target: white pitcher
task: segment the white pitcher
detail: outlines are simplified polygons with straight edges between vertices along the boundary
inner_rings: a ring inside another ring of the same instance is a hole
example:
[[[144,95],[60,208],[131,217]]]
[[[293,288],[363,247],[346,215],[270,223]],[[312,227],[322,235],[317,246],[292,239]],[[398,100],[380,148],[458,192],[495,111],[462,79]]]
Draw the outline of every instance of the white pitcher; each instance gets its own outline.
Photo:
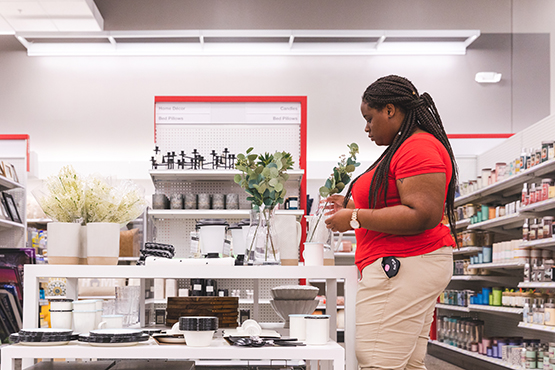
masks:
[[[281,265],[291,265],[298,266],[299,249],[302,232],[301,224],[296,219],[295,215],[276,214],[275,219],[275,224],[277,244],[281,254]]]

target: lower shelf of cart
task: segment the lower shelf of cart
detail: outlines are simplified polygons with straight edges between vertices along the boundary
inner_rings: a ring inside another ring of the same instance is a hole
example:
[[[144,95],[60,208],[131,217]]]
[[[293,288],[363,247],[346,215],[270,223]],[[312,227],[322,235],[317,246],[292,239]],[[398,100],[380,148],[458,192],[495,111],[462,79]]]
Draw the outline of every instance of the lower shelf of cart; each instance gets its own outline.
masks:
[[[234,359],[313,359],[330,360],[344,356],[344,348],[334,341],[330,341],[324,345],[311,345],[295,347],[272,347],[252,348],[231,346],[223,338],[213,340],[209,347],[193,347],[185,345],[159,345],[152,339],[148,341],[131,346],[98,347],[92,346],[86,343],[72,342],[66,345],[52,346],[28,346],[17,344],[2,348],[2,358],[58,358],[131,358],[140,359],[144,358],[199,359],[225,360]]]
[[[433,340],[431,343],[440,347],[444,348],[470,356],[478,359],[504,367],[510,369],[520,370],[523,368],[518,365],[513,365],[499,359],[490,357],[474,352],[469,351],[453,346]]]

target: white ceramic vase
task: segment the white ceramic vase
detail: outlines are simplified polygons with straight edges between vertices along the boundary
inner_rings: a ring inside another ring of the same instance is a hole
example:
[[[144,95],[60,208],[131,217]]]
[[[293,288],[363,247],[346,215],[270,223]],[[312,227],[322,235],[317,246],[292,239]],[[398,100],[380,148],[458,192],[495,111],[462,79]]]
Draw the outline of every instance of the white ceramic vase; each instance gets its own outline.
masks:
[[[48,241],[47,245],[48,263],[51,264],[79,264],[79,258],[80,236],[81,225],[78,223],[52,222],[47,224]]]
[[[118,265],[119,249],[120,225],[116,223],[100,222],[87,223],[86,247],[87,253],[87,264],[92,265]]]

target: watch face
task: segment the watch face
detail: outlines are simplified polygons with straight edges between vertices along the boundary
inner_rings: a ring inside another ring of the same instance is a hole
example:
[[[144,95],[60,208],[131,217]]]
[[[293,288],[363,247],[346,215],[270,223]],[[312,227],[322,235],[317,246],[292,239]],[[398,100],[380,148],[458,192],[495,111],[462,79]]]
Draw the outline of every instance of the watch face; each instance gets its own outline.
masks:
[[[351,220],[350,222],[350,226],[354,229],[356,229],[360,227],[360,226],[359,222],[355,220]]]

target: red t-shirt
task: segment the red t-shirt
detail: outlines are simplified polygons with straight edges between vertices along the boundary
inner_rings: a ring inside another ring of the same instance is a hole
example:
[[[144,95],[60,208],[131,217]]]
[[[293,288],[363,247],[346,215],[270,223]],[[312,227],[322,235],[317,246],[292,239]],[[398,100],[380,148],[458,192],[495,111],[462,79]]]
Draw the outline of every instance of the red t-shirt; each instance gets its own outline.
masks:
[[[355,231],[357,242],[355,262],[361,272],[366,266],[383,257],[393,256],[398,257],[406,257],[426,254],[445,246],[456,246],[448,227],[440,223],[434,228],[415,235],[397,235],[378,232],[360,228]],[[428,173],[446,173],[445,200],[447,195],[448,185],[452,176],[452,167],[449,155],[444,146],[432,135],[428,133],[418,133],[408,138],[399,148],[393,156],[390,165],[388,180],[387,206],[401,205],[400,198],[396,184],[396,180]],[[372,170],[359,178],[353,186],[352,195],[356,208],[369,209],[369,203],[368,197],[370,186],[375,170]],[[376,205],[376,209],[385,207],[382,194]]]

